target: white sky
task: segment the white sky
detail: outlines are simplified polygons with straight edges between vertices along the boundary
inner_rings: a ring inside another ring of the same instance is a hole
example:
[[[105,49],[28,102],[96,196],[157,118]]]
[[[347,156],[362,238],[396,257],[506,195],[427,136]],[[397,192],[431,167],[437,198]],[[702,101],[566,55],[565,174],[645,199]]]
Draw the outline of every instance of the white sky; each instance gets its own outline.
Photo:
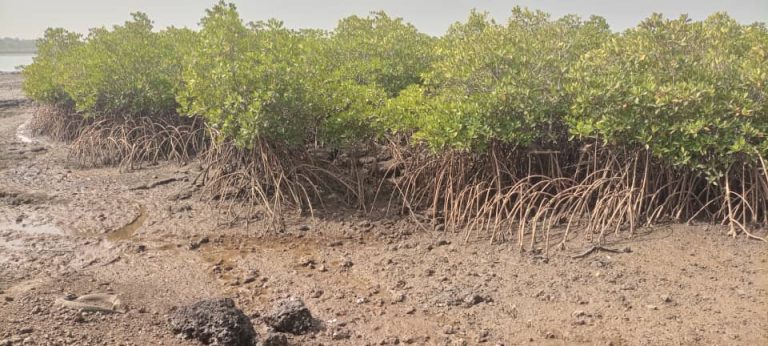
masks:
[[[725,11],[742,23],[768,22],[768,0],[732,0],[728,1],[692,0],[636,0],[632,1],[610,0],[562,0],[522,1],[482,0],[478,1],[452,0],[441,1],[395,0],[384,1],[358,0],[234,0],[242,17],[247,21],[275,18],[285,21],[287,26],[295,28],[333,28],[338,19],[354,14],[366,14],[373,10],[384,10],[390,15],[404,18],[428,34],[441,35],[451,23],[465,19],[472,8],[488,11],[498,19],[506,19],[512,6],[519,5],[547,11],[556,17],[572,13],[586,17],[593,14],[605,17],[613,29],[619,31],[633,26],[653,12],[660,12],[673,18],[685,12],[695,19],[701,19],[717,11]],[[61,27],[84,33],[90,27],[118,24],[128,19],[131,12],[140,11],[148,13],[158,27],[174,26],[195,28],[205,9],[214,5],[214,0],[0,0],[0,37],[38,38],[47,27]]]

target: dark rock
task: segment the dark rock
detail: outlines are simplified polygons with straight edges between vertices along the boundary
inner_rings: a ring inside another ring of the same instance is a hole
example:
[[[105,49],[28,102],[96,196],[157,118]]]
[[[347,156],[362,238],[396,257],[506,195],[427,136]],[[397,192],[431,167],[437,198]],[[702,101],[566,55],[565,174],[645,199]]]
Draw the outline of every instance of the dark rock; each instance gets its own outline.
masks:
[[[206,345],[212,344],[238,346],[253,345],[257,337],[249,317],[240,310],[236,308],[234,302],[228,298],[222,298],[201,301],[188,306],[181,307],[171,313],[169,321],[173,331],[189,339],[196,339]]]
[[[288,339],[284,334],[274,333],[269,333],[261,345],[262,346],[289,346]]]
[[[313,327],[314,320],[309,310],[301,300],[282,300],[273,308],[272,312],[264,317],[265,323],[277,331],[287,333],[298,335],[304,334],[310,331]]]

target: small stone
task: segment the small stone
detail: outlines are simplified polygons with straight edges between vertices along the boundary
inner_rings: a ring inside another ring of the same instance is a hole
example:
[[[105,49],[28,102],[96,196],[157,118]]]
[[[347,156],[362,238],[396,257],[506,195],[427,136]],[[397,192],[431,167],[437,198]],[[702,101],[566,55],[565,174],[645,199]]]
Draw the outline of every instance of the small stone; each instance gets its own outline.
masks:
[[[443,333],[448,335],[455,334],[456,332],[455,328],[451,325],[445,325],[443,329]]]
[[[204,238],[194,241],[191,241],[189,245],[189,249],[192,250],[198,249],[201,246],[209,242],[208,237],[204,237]]]
[[[19,334],[30,334],[35,330],[31,327],[24,327],[19,330]]]
[[[465,307],[469,307],[485,302],[490,302],[491,300],[490,298],[486,297],[476,294],[470,294],[466,296],[465,295],[464,302],[463,300]]]
[[[388,337],[387,337],[380,342],[379,345],[398,345],[400,344],[400,340],[398,337],[394,336],[390,336]]]
[[[650,310],[658,310],[658,307],[654,305],[646,305],[646,308]]]
[[[672,301],[672,299],[670,295],[666,295],[666,294],[661,296],[661,300],[665,303],[671,303]]]
[[[332,337],[333,340],[341,340],[348,339],[351,337],[351,333],[349,331],[345,329],[341,329],[333,332]]]
[[[275,333],[269,333],[262,344],[262,346],[289,346],[288,339],[285,334]]]
[[[310,230],[310,226],[305,224],[298,227],[298,231],[305,232]]]
[[[313,328],[314,319],[308,309],[301,300],[282,300],[273,308],[272,312],[263,318],[266,324],[275,329],[276,331],[300,335],[307,333]]]
[[[340,267],[343,269],[348,269],[352,267],[353,266],[353,262],[352,261],[348,259],[345,259],[341,262]]]
[[[339,240],[335,241],[330,242],[328,246],[331,247],[335,247],[342,246],[343,244],[343,242]]]
[[[481,330],[477,337],[477,342],[480,343],[484,343],[488,341],[490,337],[490,331],[486,330]]]
[[[300,260],[299,264],[304,267],[308,267],[313,268],[316,263],[315,259],[310,257],[305,257]]]

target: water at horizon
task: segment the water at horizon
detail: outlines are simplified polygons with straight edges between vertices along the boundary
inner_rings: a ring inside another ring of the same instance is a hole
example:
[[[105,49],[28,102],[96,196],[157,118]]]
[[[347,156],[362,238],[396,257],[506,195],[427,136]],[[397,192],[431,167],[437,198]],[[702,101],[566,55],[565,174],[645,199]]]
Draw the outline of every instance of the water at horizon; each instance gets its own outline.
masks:
[[[19,71],[15,68],[20,65],[27,65],[32,63],[35,54],[14,54],[0,53],[0,72],[8,72]]]

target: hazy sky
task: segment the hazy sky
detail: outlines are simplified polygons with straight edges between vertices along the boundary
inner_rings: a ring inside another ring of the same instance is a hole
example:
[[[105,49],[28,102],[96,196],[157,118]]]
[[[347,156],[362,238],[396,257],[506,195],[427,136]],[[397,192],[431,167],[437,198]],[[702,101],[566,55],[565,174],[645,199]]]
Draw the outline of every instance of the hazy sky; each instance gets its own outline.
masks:
[[[391,15],[405,18],[427,34],[440,35],[455,21],[464,20],[471,8],[488,11],[498,19],[506,19],[512,6],[519,5],[544,10],[558,17],[570,13],[586,16],[593,14],[604,16],[614,30],[622,30],[632,26],[653,12],[660,12],[673,17],[685,12],[695,19],[702,19],[715,11],[726,11],[740,22],[747,23],[768,21],[768,0],[730,0],[722,1],[700,0],[634,0],[630,1],[610,0],[569,0],[520,1],[482,0],[476,1],[454,0],[439,1],[397,0],[382,1],[364,0],[234,0],[242,17],[247,21],[274,18],[282,19],[290,28],[332,28],[338,19],[353,14],[366,14],[373,10],[384,10]],[[73,31],[85,32],[91,27],[123,23],[132,11],[141,11],[148,13],[158,27],[173,25],[194,28],[204,14],[204,9],[214,5],[214,0],[0,0],[0,37],[37,38],[48,27],[64,27]]]

